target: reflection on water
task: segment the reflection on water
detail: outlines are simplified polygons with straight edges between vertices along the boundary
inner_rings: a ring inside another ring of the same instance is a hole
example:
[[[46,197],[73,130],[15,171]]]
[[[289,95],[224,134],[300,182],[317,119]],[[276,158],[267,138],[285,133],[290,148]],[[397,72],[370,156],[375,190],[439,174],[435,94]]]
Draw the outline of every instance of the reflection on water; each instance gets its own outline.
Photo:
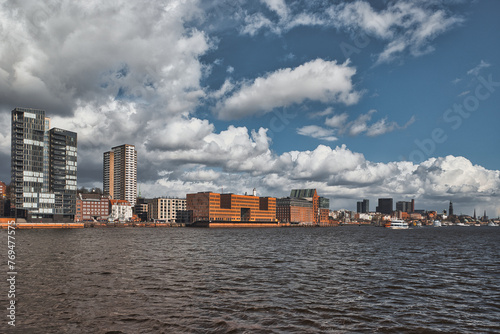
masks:
[[[345,226],[336,228],[214,229],[153,228],[58,230],[17,230],[18,303],[16,329],[20,333],[334,333],[357,332],[407,333],[449,333],[500,332],[500,288],[499,261],[500,228],[493,227],[441,228],[423,228],[397,231],[374,227]],[[1,293],[0,302],[7,306],[6,293]],[[6,245],[6,233],[1,232],[2,244]],[[4,319],[0,328],[6,328],[8,323]]]

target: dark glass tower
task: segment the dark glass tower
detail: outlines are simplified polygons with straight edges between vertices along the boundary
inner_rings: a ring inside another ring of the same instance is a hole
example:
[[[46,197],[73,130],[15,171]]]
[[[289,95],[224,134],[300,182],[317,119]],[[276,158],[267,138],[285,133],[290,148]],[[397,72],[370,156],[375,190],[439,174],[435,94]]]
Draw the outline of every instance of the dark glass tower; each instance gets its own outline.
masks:
[[[16,217],[37,218],[57,218],[57,215],[64,215],[60,218],[73,219],[75,212],[76,186],[76,133],[55,128],[49,131],[50,119],[45,116],[45,111],[36,109],[24,108],[15,108],[12,112],[11,127],[11,184],[15,199]]]
[[[62,216],[62,218],[70,218],[74,217],[76,208],[77,174],[77,133],[57,128],[52,128],[49,132],[49,188],[50,192],[54,193],[55,197],[55,215]]]
[[[378,199],[378,205],[376,209],[376,211],[384,214],[392,214],[393,210],[393,199],[391,198],[382,198]]]

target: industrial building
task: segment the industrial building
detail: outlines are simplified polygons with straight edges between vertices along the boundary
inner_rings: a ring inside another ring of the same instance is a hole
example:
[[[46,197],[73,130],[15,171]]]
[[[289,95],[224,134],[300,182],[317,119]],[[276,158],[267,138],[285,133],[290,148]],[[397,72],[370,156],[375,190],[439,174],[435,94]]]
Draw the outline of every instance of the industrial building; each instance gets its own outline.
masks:
[[[313,224],[314,220],[313,209],[313,203],[307,199],[286,197],[277,199],[276,204],[276,216],[278,221],[286,223],[297,224]]]
[[[313,224],[317,225],[320,224],[325,224],[329,223],[329,199],[324,197],[320,197],[317,193],[317,189],[293,189],[290,194],[290,198],[299,199],[304,199],[312,203],[312,208]]]
[[[76,201],[76,209],[75,222],[98,221],[107,220],[109,213],[109,198],[105,196],[98,194],[78,194]]]
[[[192,213],[192,222],[201,221],[242,222],[276,222],[276,198],[268,197],[261,197],[245,195],[226,194],[222,194],[210,192],[202,192],[193,194],[187,194],[186,201],[186,209]]]

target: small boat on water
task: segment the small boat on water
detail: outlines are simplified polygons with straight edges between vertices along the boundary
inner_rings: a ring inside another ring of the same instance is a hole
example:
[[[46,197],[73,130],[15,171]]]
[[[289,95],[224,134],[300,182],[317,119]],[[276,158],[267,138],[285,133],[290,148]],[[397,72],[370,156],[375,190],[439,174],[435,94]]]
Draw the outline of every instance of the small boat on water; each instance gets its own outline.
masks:
[[[392,220],[390,223],[386,224],[386,227],[392,229],[408,229],[409,227],[408,223],[403,220],[399,220],[395,219],[396,220]]]
[[[500,226],[498,224],[492,221],[488,222],[487,226],[497,226],[495,227]]]

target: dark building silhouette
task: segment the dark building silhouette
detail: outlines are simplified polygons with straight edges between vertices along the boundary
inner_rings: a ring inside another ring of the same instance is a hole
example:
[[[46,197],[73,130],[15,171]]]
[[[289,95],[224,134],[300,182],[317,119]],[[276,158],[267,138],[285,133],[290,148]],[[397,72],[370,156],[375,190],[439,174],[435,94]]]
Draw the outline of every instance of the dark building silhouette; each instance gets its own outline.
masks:
[[[384,214],[392,214],[393,210],[393,199],[391,198],[379,198],[378,201],[378,205],[376,209],[376,211]]]
[[[398,211],[410,213],[414,212],[414,200],[410,201],[412,202],[400,201],[399,200],[396,204],[396,210]]]
[[[357,213],[368,213],[369,211],[369,200],[367,199],[363,199],[363,201],[358,201],[357,204]]]

